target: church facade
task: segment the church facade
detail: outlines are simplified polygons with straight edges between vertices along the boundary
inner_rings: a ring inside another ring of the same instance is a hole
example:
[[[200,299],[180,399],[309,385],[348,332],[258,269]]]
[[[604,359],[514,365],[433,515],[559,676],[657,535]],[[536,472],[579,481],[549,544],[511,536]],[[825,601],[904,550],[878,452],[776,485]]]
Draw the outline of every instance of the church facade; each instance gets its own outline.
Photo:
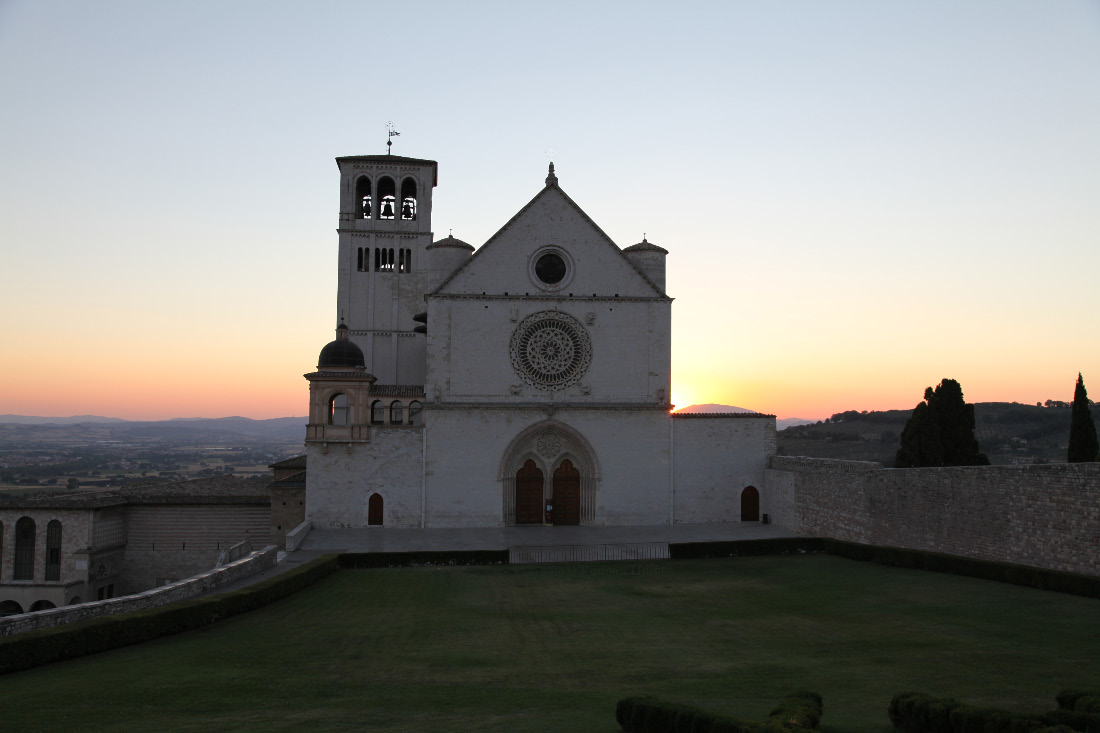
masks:
[[[391,155],[339,157],[340,185],[338,319],[337,338],[322,349],[316,371],[309,373],[310,413],[306,439],[306,519],[319,527],[439,527],[527,525],[650,525],[683,522],[757,521],[766,464],[775,451],[775,417],[760,414],[670,415],[671,299],[665,291],[665,249],[645,241],[621,250],[560,187],[552,163],[542,189],[479,249],[450,236],[435,241],[431,226],[431,201],[437,178],[437,162]]]

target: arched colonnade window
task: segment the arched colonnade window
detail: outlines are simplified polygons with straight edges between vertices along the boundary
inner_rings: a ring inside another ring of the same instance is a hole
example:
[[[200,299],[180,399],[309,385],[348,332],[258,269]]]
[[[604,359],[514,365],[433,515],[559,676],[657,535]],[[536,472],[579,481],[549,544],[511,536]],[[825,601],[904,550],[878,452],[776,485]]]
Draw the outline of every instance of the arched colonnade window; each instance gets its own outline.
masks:
[[[412,401],[406,406],[403,401],[396,399],[385,400],[378,399],[371,402],[371,425],[400,425],[417,426],[422,424],[422,413],[423,407],[421,402],[416,400]]]
[[[355,217],[361,219],[416,221],[418,214],[418,183],[412,176],[406,176],[401,182],[399,199],[397,195],[397,187],[393,177],[386,175],[380,175],[375,182],[368,175],[361,175],[355,181]]]

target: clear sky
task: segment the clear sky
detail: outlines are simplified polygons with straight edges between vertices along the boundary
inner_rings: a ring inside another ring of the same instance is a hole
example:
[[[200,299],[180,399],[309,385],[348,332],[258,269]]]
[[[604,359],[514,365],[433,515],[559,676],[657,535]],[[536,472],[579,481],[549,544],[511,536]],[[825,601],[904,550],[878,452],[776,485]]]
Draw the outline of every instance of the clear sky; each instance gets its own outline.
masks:
[[[781,0],[764,2],[365,2],[0,0],[0,413],[146,418],[305,415],[308,372],[336,323],[338,156],[385,153],[387,120],[400,130],[393,153],[439,160],[433,227],[479,246],[542,188],[551,147],[562,188],[623,248],[646,237],[668,250],[668,293],[673,296],[673,399],[681,406],[715,401],[789,417],[821,418],[842,410],[910,408],[944,376],[960,380],[968,401],[1070,400],[1078,370],[1100,395],[1100,2],[1084,0]]]

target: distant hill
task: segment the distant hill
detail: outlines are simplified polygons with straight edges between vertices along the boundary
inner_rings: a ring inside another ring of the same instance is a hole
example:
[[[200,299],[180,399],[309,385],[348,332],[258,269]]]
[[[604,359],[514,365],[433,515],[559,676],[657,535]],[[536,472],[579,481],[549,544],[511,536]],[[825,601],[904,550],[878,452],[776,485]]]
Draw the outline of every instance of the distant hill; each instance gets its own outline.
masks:
[[[1043,462],[1065,462],[1071,411],[1069,407],[1043,407],[1013,403],[975,403],[976,436],[982,452],[986,453],[993,464],[1002,465]],[[786,428],[777,433],[777,451],[782,455],[798,455],[812,457],[875,461],[892,468],[902,431],[913,410],[898,410],[863,412],[851,411],[836,414],[827,421]],[[1094,420],[1100,415],[1100,409],[1093,407]]]
[[[50,418],[4,415],[0,417],[0,446],[29,440],[47,442],[102,441],[189,443],[246,443],[262,441],[299,441],[305,438],[306,416],[257,420],[241,417],[213,418],[189,418],[158,421],[130,421],[113,418]]]
[[[51,424],[64,425],[86,423],[110,423],[127,422],[120,418],[86,415],[63,417],[46,417],[3,414],[0,418],[0,424],[18,424],[41,425]]]
[[[693,413],[704,413],[708,414],[719,413],[755,413],[756,411],[740,407],[710,403],[705,404],[692,405],[674,412]],[[781,419],[777,419],[777,429],[783,429],[788,427],[812,423],[812,420],[799,418],[785,418]]]

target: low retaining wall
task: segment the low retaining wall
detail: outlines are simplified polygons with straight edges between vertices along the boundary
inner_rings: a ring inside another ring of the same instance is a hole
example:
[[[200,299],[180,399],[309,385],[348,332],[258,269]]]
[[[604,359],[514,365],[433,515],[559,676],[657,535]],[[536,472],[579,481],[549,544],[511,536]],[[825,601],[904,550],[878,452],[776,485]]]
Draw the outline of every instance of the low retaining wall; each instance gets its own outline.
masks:
[[[770,514],[773,522],[798,533],[870,545],[905,548],[1100,576],[1100,463],[900,469],[884,469],[875,463],[803,458],[774,457],[767,473],[761,510]]]
[[[226,565],[158,588],[127,596],[11,616],[0,619],[0,637],[35,629],[49,627],[111,614],[141,610],[192,598],[209,591],[217,589],[275,566],[277,559],[277,547],[270,545],[263,549]]]

